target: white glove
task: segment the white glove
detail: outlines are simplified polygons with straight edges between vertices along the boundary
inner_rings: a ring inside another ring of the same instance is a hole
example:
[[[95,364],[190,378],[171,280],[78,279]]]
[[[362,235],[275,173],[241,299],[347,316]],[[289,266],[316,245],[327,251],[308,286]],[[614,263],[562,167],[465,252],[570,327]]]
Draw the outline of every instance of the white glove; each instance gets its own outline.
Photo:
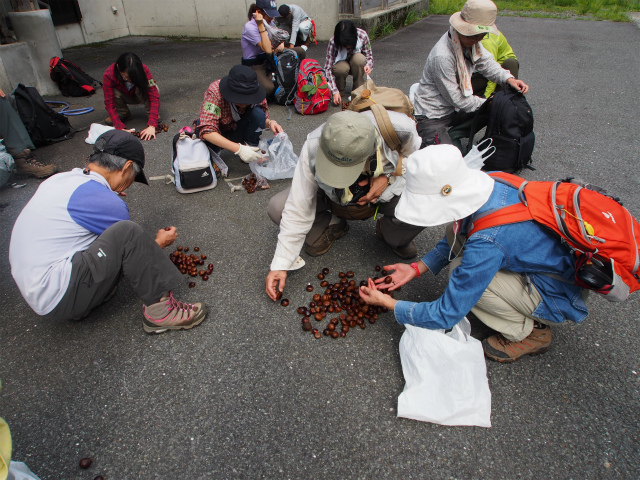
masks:
[[[259,147],[251,147],[247,145],[240,144],[240,149],[234,154],[239,156],[245,163],[249,163],[253,161],[256,161],[264,157],[259,152]]]

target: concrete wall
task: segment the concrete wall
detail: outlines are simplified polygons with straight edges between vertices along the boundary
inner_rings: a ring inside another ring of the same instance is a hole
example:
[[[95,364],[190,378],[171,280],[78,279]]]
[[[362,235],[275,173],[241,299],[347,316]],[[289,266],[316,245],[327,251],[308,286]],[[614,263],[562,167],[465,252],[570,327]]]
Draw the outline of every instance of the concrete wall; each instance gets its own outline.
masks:
[[[83,17],[81,23],[56,27],[61,48],[89,43],[93,43],[129,35],[181,36],[215,38],[240,38],[252,0],[78,0]],[[332,36],[335,25],[339,20],[339,0],[295,0],[295,4],[303,8],[316,22],[318,40],[327,40]],[[412,6],[428,4],[428,0],[409,0],[405,2],[391,2],[389,11],[376,11],[366,15],[368,17],[382,15]],[[116,14],[112,11],[115,6]]]

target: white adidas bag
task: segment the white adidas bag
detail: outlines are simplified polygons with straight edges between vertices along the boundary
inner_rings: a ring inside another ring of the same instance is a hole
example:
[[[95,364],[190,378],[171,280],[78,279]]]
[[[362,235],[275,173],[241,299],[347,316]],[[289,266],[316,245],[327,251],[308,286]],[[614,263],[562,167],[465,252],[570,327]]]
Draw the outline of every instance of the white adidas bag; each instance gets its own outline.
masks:
[[[180,193],[193,193],[215,188],[217,184],[217,180],[212,163],[212,155],[219,156],[209,149],[205,142],[197,138],[193,139],[190,135],[178,134],[174,137],[173,143],[172,156],[172,172],[174,176],[176,188]]]

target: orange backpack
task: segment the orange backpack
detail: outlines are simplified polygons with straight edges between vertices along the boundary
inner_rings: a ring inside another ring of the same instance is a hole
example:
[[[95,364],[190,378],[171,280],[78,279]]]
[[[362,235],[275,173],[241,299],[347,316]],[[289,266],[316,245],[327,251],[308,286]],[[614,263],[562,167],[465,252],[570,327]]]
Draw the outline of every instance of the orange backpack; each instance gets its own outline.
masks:
[[[497,181],[519,190],[520,203],[488,212],[473,221],[468,237],[477,231],[495,226],[532,220],[556,233],[576,256],[576,284],[595,291],[611,301],[623,301],[633,292],[640,289],[638,270],[640,266],[640,223],[614,198],[574,183],[564,182],[535,181],[529,182],[517,176],[501,172],[494,172],[489,175]]]

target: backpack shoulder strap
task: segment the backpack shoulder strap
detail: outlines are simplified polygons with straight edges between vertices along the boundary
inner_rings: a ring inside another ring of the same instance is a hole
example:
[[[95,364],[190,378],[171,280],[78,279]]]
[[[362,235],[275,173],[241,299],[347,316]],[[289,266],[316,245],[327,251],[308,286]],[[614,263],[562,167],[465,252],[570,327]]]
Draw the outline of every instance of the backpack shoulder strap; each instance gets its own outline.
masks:
[[[370,108],[376,120],[380,132],[388,146],[393,150],[396,151],[400,148],[401,144],[387,111],[383,106],[375,103],[372,103]]]
[[[533,219],[529,210],[528,207],[521,203],[517,203],[509,206],[488,212],[485,215],[475,219],[472,224],[467,236],[469,237],[477,231],[502,225],[527,221]]]
[[[493,172],[489,174],[495,181],[519,190],[521,202],[516,204],[486,212],[475,219],[467,236],[469,237],[477,231],[505,224],[523,222],[533,219],[522,193],[524,186],[529,182],[518,176],[502,172]]]

